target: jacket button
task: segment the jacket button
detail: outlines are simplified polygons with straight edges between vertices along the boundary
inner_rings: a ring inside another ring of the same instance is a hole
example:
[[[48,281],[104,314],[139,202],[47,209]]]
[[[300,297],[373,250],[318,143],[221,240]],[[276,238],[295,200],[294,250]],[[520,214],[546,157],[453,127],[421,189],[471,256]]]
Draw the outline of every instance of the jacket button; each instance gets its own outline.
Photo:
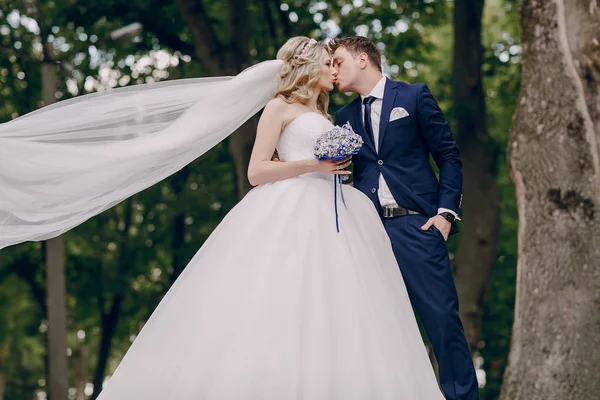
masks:
[[[374,194],[376,193],[376,188],[372,188],[371,192]]]
[[[383,165],[383,160],[378,160],[378,165],[381,165],[379,166]]]

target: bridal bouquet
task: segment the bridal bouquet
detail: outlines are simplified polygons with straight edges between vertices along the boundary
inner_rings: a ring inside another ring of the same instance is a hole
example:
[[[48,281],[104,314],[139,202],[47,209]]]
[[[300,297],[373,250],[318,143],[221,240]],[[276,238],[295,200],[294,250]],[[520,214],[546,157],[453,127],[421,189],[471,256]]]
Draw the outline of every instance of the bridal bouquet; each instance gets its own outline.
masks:
[[[325,160],[338,161],[352,156],[358,153],[364,142],[360,135],[356,134],[348,122],[342,126],[336,126],[319,137],[316,142],[314,155],[321,161]]]
[[[336,126],[323,134],[317,140],[314,153],[317,158],[321,161],[325,160],[336,161],[342,160],[357,154],[364,143],[362,137],[354,132],[349,122],[341,126]],[[342,181],[348,177],[339,175],[334,182],[334,204],[336,229],[339,233],[339,218],[337,204],[337,183],[339,182],[341,198],[345,208],[346,205],[343,194],[342,186]]]

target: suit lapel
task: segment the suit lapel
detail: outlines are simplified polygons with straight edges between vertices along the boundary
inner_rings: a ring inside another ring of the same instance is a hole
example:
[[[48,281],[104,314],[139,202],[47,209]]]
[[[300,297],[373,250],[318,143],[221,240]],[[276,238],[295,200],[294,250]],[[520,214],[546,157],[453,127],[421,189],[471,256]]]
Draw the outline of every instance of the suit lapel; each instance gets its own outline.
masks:
[[[364,126],[362,115],[362,105],[360,95],[356,101],[355,99],[355,109],[352,113],[354,121],[351,121],[351,125],[356,129],[357,129],[359,134],[363,137],[365,143],[375,154],[377,153],[375,147],[374,143],[374,139],[372,135],[367,134],[366,130]]]
[[[394,105],[397,92],[397,83],[388,79],[386,79],[382,108],[380,119],[380,125],[378,143],[378,149],[381,149],[383,141],[386,131],[390,116],[392,110]]]

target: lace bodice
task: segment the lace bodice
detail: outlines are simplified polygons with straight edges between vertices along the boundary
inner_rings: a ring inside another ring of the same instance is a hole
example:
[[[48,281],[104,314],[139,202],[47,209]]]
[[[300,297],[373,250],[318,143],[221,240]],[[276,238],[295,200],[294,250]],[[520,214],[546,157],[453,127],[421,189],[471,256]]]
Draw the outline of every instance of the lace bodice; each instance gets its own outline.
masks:
[[[314,150],[317,139],[325,132],[333,128],[333,124],[326,118],[322,115],[315,112],[307,112],[296,118],[287,125],[282,132],[277,146],[277,150],[280,160],[285,161],[296,161],[309,158],[314,156]],[[326,179],[333,179],[333,175],[324,173],[309,173],[302,176],[311,176]]]

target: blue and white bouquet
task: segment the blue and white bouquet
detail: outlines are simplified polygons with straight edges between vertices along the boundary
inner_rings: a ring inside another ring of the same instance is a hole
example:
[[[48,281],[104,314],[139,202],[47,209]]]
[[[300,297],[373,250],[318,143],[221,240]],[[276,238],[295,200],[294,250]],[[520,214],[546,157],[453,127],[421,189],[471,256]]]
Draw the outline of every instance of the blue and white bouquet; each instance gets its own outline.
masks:
[[[325,160],[338,161],[352,156],[357,154],[364,143],[362,137],[354,132],[349,122],[348,122],[342,126],[336,126],[323,134],[317,140],[314,153],[317,158],[322,161]]]
[[[355,155],[359,152],[364,142],[361,136],[354,132],[349,122],[341,126],[336,126],[323,134],[317,140],[314,153],[319,160],[339,161]],[[337,184],[339,181],[341,199],[346,208],[342,187],[342,181],[348,177],[344,175],[337,175],[334,181],[334,205],[336,225],[337,232],[339,232],[339,221],[337,205]]]

